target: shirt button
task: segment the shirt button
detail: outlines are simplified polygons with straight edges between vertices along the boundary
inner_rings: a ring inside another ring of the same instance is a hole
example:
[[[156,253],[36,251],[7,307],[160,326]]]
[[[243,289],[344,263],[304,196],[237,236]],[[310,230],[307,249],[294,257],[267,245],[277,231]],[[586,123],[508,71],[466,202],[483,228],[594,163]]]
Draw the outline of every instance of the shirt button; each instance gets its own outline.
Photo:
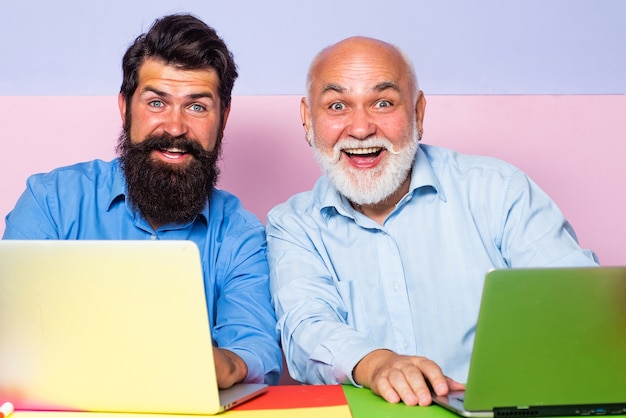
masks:
[[[154,235],[151,235],[151,240],[156,240],[156,235],[152,234]]]
[[[394,291],[398,291],[398,289],[399,287],[397,282],[395,282],[392,284],[392,288]]]
[[[407,341],[404,341],[402,345],[404,349],[408,348],[409,345]]]

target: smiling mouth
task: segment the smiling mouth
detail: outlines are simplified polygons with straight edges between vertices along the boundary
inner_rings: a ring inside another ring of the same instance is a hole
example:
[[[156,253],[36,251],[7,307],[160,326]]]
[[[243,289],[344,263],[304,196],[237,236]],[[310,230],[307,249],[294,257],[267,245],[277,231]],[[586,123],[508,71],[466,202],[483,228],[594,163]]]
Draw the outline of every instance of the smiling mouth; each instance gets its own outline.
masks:
[[[159,150],[162,155],[167,159],[169,159],[173,160],[178,159],[182,157],[188,153],[187,151],[179,148],[173,147],[169,147],[171,148],[164,148],[166,149],[160,148]]]
[[[366,148],[347,148],[342,151],[349,157],[377,157],[382,152],[384,148],[380,147],[370,147]]]

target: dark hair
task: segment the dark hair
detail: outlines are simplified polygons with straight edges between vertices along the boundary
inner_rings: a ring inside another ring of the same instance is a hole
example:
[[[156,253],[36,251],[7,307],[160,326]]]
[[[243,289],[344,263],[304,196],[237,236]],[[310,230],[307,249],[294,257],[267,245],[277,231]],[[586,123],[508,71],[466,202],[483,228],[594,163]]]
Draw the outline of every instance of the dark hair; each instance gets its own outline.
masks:
[[[185,70],[193,70],[211,68],[216,71],[220,81],[219,88],[222,120],[226,109],[230,105],[233,86],[238,74],[233,56],[222,39],[217,35],[216,31],[194,16],[187,14],[174,14],[157,19],[147,33],[140,35],[128,49],[124,55],[122,64],[123,74],[123,80],[120,90],[129,107],[132,96],[137,88],[139,68],[148,57]]]

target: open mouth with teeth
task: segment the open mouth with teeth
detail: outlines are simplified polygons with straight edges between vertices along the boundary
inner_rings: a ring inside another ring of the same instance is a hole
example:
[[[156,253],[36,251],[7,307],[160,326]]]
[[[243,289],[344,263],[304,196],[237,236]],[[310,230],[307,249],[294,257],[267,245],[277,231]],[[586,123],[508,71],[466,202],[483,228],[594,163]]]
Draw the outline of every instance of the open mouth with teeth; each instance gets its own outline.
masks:
[[[349,162],[354,166],[358,168],[369,168],[375,166],[379,161],[386,150],[381,147],[369,147],[367,148],[347,148],[342,150],[343,154],[347,157]]]
[[[185,160],[189,154],[186,150],[174,147],[164,149],[158,149],[157,151],[162,157],[162,159],[174,162],[181,161]]]

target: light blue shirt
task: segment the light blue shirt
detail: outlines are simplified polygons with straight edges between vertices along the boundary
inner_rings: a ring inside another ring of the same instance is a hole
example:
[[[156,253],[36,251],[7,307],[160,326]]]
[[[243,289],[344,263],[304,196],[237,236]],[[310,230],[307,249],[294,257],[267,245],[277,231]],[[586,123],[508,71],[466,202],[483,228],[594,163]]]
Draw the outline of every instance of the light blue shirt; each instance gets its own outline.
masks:
[[[297,380],[309,383],[354,383],[351,372],[359,360],[372,350],[386,348],[401,354],[425,356],[435,361],[447,376],[461,382],[466,382],[484,278],[487,271],[493,268],[544,266],[596,266],[595,254],[579,248],[574,232],[552,200],[522,172],[509,164],[492,158],[463,155],[443,148],[421,145],[411,175],[410,191],[401,200],[382,226],[353,209],[324,176],[320,178],[312,191],[296,195],[269,213],[267,228],[270,287],[278,319],[278,326],[290,374]]]
[[[239,200],[229,193],[215,189],[201,214],[193,221],[184,225],[166,225],[155,231],[143,217],[126,200],[126,183],[118,161],[106,162],[96,160],[57,169],[47,174],[32,175],[27,182],[27,187],[12,212],[7,215],[3,239],[58,239],[147,240],[162,239],[194,241],[199,246],[203,266],[207,305],[215,342],[220,347],[231,350],[244,360],[248,368],[247,382],[277,383],[281,372],[282,359],[275,328],[275,316],[270,302],[264,226],[255,216],[243,209]]]

